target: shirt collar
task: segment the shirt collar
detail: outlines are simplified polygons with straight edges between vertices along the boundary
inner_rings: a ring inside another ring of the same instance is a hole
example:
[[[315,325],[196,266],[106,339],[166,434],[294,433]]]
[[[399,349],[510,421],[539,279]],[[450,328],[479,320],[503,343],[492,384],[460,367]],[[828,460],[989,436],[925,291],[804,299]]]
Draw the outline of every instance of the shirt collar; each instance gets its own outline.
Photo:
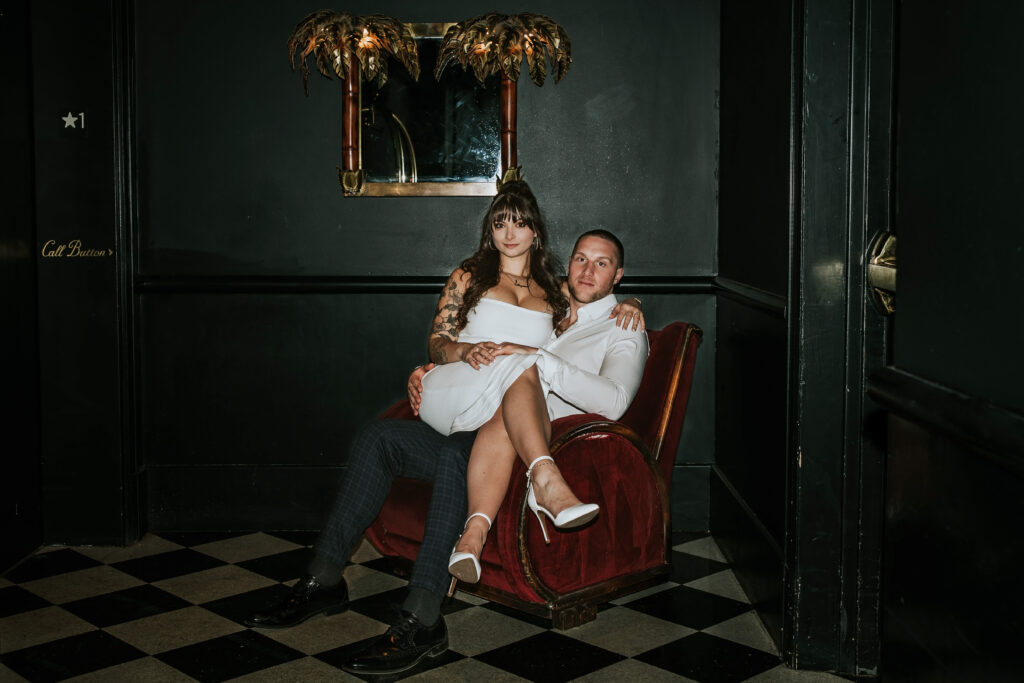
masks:
[[[577,314],[578,321],[587,321],[597,319],[601,317],[606,317],[618,302],[613,292],[609,294],[598,300],[583,305],[578,309]]]

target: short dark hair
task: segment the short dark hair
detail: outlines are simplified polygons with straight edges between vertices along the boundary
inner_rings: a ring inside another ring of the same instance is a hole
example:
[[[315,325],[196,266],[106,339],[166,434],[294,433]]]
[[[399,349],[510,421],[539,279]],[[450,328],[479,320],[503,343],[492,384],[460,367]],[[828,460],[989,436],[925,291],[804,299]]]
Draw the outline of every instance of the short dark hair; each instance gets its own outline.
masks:
[[[618,259],[617,267],[621,268],[624,267],[624,248],[619,238],[608,230],[600,229],[594,229],[583,233],[577,239],[572,250],[574,254],[581,240],[587,237],[594,236],[604,239],[612,243],[616,247]]]

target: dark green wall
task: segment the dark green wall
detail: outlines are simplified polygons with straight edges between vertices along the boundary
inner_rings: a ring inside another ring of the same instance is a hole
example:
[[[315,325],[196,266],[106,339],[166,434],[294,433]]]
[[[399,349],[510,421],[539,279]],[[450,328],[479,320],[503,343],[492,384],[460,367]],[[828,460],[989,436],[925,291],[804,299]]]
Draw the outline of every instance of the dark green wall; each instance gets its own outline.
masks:
[[[44,542],[116,543],[135,538],[143,528],[316,527],[354,430],[399,396],[408,369],[423,359],[424,337],[440,282],[473,244],[485,198],[344,199],[337,185],[340,85],[317,77],[305,99],[299,77],[288,69],[284,42],[297,20],[316,6],[283,9],[276,3],[180,3],[173,10],[125,0],[57,1],[33,9],[33,125],[35,129],[37,297],[39,317]],[[531,9],[556,15],[574,38],[576,64],[564,82],[539,89],[523,80],[519,100],[520,158],[550,220],[555,250],[565,252],[578,232],[598,226],[616,230],[627,244],[629,273],[620,291],[643,295],[652,327],[680,319],[698,323],[706,332],[673,483],[676,528],[707,528],[707,482],[714,446],[717,88],[717,2],[652,5],[624,16],[613,3],[567,3]],[[389,12],[405,20],[462,19],[481,10],[470,3],[452,3],[426,11],[408,2],[348,9]],[[49,240],[108,252],[85,259],[41,254]],[[69,111],[87,113],[88,128],[67,129],[59,119]],[[48,49],[54,35],[76,56],[75,69],[66,68],[65,52]]]
[[[340,162],[340,83],[314,75],[306,99],[299,75],[288,70],[285,42],[291,29],[310,7],[268,1],[239,3],[182,2],[172,12],[151,3],[138,3],[136,21],[141,275],[274,275],[291,277],[316,275],[445,276],[474,242],[485,200],[469,198],[344,200],[339,190],[335,168]],[[544,2],[530,10],[549,13],[567,28],[573,43],[574,64],[564,81],[538,88],[524,78],[519,85],[519,158],[552,224],[555,251],[566,252],[578,232],[598,224],[618,231],[629,251],[630,275],[713,275],[716,270],[715,160],[716,156],[717,2],[647,3],[626,13],[618,2]],[[459,19],[480,12],[476,3],[374,2],[371,9],[411,21]]]
[[[256,1],[176,4],[173,12],[148,2],[135,6],[138,197],[136,300],[138,323],[139,453],[148,481],[150,521],[154,528],[315,528],[354,429],[401,396],[404,377],[424,357],[426,332],[441,279],[473,248],[486,198],[343,198],[334,168],[340,163],[340,84],[315,75],[304,98],[300,76],[288,69],[285,41],[297,20],[318,7]],[[706,330],[673,485],[676,528],[707,529],[709,464],[714,460],[715,273],[718,247],[716,184],[718,52],[718,2],[645,3],[624,13],[620,2],[546,2],[528,8],[559,20],[572,37],[574,64],[565,80],[537,88],[524,78],[519,83],[519,159],[547,217],[556,253],[565,255],[578,232],[600,226],[617,232],[627,247],[627,275],[621,291],[641,294],[653,328],[681,318]],[[375,2],[346,10],[387,13],[407,21],[459,20],[484,11],[476,3]]]
[[[739,569],[739,576],[774,638],[781,643],[783,549],[785,542],[789,328],[788,308],[792,219],[790,200],[794,179],[790,154],[791,124],[793,22],[791,3],[730,0],[722,3],[721,34],[719,273],[717,284],[721,292],[717,310],[718,353],[716,360],[716,458],[712,473],[711,502],[712,531],[730,559]]]
[[[793,24],[791,3],[768,3],[755,0],[729,0],[722,3],[720,134],[719,275],[778,297],[786,297],[789,281],[790,190],[792,179],[790,152],[791,67]]]

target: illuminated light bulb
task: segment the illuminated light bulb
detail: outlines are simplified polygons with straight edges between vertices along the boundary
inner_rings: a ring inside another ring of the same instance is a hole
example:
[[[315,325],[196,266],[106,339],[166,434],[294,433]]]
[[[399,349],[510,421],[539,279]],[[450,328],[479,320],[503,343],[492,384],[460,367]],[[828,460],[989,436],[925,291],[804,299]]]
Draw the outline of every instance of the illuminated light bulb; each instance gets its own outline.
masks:
[[[374,47],[376,41],[375,36],[369,33],[368,29],[364,27],[362,37],[357,47],[364,48]]]

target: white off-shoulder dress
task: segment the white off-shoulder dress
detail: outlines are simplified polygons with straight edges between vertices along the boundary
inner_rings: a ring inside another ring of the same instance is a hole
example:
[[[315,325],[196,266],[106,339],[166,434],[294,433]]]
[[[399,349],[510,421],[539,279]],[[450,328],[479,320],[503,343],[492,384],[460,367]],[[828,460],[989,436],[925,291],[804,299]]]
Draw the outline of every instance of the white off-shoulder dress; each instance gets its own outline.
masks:
[[[477,429],[493,416],[509,386],[526,370],[537,362],[538,354],[513,354],[496,358],[492,363],[477,370],[465,362],[455,362],[437,366],[424,376],[420,418],[444,435]],[[482,298],[467,317],[467,323],[458,336],[459,342],[477,343],[483,341],[512,342],[535,347],[543,345],[550,337],[553,327],[551,314],[528,309],[494,299]]]

